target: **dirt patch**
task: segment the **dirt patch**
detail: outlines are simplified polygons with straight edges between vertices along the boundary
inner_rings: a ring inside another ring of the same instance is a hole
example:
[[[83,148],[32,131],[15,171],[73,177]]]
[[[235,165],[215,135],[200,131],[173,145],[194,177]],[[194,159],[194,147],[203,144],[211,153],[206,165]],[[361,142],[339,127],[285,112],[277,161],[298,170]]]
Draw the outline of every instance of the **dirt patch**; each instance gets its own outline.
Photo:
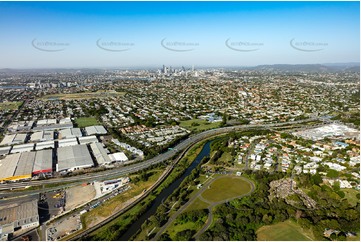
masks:
[[[95,197],[96,193],[95,189],[93,185],[87,185],[85,186],[78,186],[70,188],[66,190],[66,199],[65,210],[68,211],[75,208],[80,205],[82,204],[90,201]]]
[[[68,217],[67,219],[63,220],[60,222],[56,223],[54,227],[50,227],[48,231],[48,240],[58,240],[65,236],[66,236],[82,228],[81,227],[80,217],[79,215],[75,215],[75,216]]]
[[[307,207],[312,209],[316,208],[316,202],[305,193],[301,190],[296,187],[297,185],[295,181],[289,178],[286,178],[274,181],[270,182],[270,186],[269,193],[270,193],[269,198],[271,202],[274,197],[285,199],[286,203],[297,207],[298,206],[303,205]]]

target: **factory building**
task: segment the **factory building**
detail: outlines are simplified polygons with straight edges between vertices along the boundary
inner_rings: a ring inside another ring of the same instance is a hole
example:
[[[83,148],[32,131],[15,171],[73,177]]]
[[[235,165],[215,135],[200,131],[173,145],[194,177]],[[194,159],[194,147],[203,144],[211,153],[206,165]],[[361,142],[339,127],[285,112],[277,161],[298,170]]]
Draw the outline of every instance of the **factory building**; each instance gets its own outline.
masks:
[[[59,131],[59,139],[66,139],[71,138],[82,137],[82,133],[80,129],[81,128],[71,128],[67,129],[63,129]]]
[[[52,149],[48,149],[46,150],[41,150],[36,152],[35,160],[34,165],[32,171],[33,175],[38,175],[41,173],[52,173],[53,169],[53,153]]]
[[[67,139],[59,140],[58,142],[58,146],[61,147],[71,146],[78,145],[78,143],[77,138],[69,138]]]
[[[104,165],[108,165],[112,163],[112,162],[108,156],[107,152],[104,148],[102,143],[96,142],[98,143],[91,143],[90,146],[93,154],[99,166]]]
[[[36,143],[35,150],[41,150],[49,148],[53,148],[55,147],[54,142],[55,141],[44,141],[46,142],[42,142]]]
[[[21,155],[22,154],[13,154],[5,157],[4,159],[0,160],[0,171],[1,169],[0,176],[0,181],[5,181],[12,180],[13,178],[13,176],[17,166],[17,164]]]
[[[13,140],[14,140],[14,139],[16,135],[17,134],[14,134],[10,135],[5,135],[1,143],[0,142],[0,146],[9,145],[11,145]]]
[[[98,142],[98,140],[96,136],[94,135],[90,136],[88,136],[80,137],[78,139],[80,144],[87,144],[94,143]]]
[[[58,148],[58,162],[56,166],[56,170],[57,172],[68,171],[74,171],[74,170],[86,168],[94,166],[94,164],[89,152],[88,147],[85,145],[73,145],[75,146],[70,146],[62,147]]]
[[[43,130],[56,130],[69,128],[73,128],[73,125],[71,121],[69,122],[62,120],[60,121],[62,122],[57,123],[56,119],[47,119],[43,120],[38,120],[37,123],[36,127],[33,127],[32,131]]]
[[[59,120],[59,124],[72,124],[72,122],[70,117],[67,117]]]
[[[8,131],[11,132],[17,132],[15,131],[25,132],[30,131],[34,123],[33,121],[21,121],[17,122],[14,122],[10,125],[8,127]]]
[[[37,122],[37,126],[47,126],[52,125],[57,123],[57,120],[55,119],[45,119],[43,120],[38,120]]]
[[[18,161],[17,166],[12,179],[14,180],[31,179],[32,175],[32,172],[35,159],[36,152],[24,152],[23,154],[22,152]]]
[[[0,156],[3,156],[9,154],[10,150],[11,150],[11,146],[8,146],[4,147],[0,147]]]
[[[27,202],[17,203],[9,205],[4,205],[0,206],[0,240],[8,240],[8,235],[13,233],[14,231],[23,229],[27,229],[39,226],[39,221],[38,206],[36,198]]]
[[[26,179],[31,179],[32,175],[33,166],[35,161],[35,156],[36,152],[22,152],[24,153],[19,153],[6,156],[3,160],[0,161],[0,171],[1,169],[0,177],[0,181],[16,181]]]
[[[31,141],[35,142],[44,141],[50,141],[54,139],[54,131],[48,131],[50,130],[44,131],[44,130],[42,131],[38,131],[34,132],[31,136]]]
[[[102,134],[107,134],[107,132],[105,128],[103,126],[99,125],[97,126],[93,126],[85,127],[85,130],[87,135]]]
[[[27,135],[28,134],[14,134],[10,135],[5,135],[5,136],[0,144],[0,146],[16,144],[20,144],[25,142]]]
[[[10,153],[15,154],[13,153],[17,153],[28,152],[34,150],[34,144],[32,143],[28,143],[26,144],[18,145],[14,145]]]
[[[109,154],[108,156],[112,162],[124,162],[128,161],[128,157],[122,152],[116,152],[118,153]]]

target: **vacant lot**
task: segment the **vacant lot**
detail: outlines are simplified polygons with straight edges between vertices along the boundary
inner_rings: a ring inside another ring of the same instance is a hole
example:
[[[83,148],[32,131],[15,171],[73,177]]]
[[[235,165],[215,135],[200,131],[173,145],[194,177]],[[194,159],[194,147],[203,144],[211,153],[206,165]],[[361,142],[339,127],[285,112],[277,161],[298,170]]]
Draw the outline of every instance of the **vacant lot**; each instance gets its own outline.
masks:
[[[75,121],[78,125],[79,128],[83,128],[89,126],[95,125],[99,125],[100,124],[95,117],[82,117],[80,118],[76,118]]]
[[[0,103],[0,110],[17,110],[18,108],[23,102],[2,102],[4,103]]]
[[[220,158],[217,160],[220,162],[229,163],[233,160],[232,155],[228,152],[224,152]]]
[[[209,187],[209,188],[202,193],[202,197],[211,202],[217,202],[237,197],[247,193],[251,191],[252,187],[250,183],[240,177],[223,177],[214,181]]]
[[[100,90],[102,91],[92,92],[75,93],[65,94],[56,94],[46,95],[42,97],[42,99],[51,100],[79,100],[84,99],[101,98],[125,95],[125,92],[120,92],[110,91]]]
[[[155,170],[152,174],[148,179],[148,180],[144,182],[140,182],[136,184],[130,182],[131,189],[114,197],[114,198],[110,199],[102,204],[101,206],[97,207],[90,211],[82,215],[84,223],[88,228],[96,224],[115,213],[126,206],[134,201],[139,196],[143,193],[144,189],[148,189],[153,183],[155,183],[163,172],[162,170]],[[130,176],[131,181],[137,175],[132,175],[134,176]]]
[[[220,122],[210,123],[208,121],[199,119],[193,119],[191,120],[181,121],[180,124],[180,126],[185,128],[191,131],[196,131],[194,132],[202,131],[219,127],[220,126]]]
[[[55,230],[56,228],[56,233],[54,230],[50,229],[48,232],[49,235],[55,240],[55,239],[58,240],[63,237],[81,228],[81,224],[80,217],[79,215],[74,215],[70,217],[61,221],[54,226]]]
[[[257,233],[257,240],[266,241],[306,241],[313,240],[313,238],[312,234],[305,231],[298,225],[294,222],[287,220],[287,221],[279,223],[273,225],[265,226],[261,227],[256,233]]]
[[[94,198],[96,193],[93,185],[87,185],[85,186],[77,186],[70,188],[66,190],[66,202],[65,207],[66,211],[73,209],[82,204],[90,201]]]

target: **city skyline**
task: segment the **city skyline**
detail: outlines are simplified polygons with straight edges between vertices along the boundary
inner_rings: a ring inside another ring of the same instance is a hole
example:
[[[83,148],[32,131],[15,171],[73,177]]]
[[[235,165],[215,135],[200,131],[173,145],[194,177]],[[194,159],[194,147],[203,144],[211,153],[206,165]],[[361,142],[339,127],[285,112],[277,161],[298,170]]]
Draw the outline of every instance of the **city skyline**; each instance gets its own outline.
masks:
[[[0,30],[5,34],[0,40],[0,50],[5,58],[0,61],[0,68],[118,68],[158,67],[164,64],[174,66],[253,66],[267,64],[302,64],[359,62],[359,2],[154,2],[107,2],[103,3],[93,2],[0,2]]]

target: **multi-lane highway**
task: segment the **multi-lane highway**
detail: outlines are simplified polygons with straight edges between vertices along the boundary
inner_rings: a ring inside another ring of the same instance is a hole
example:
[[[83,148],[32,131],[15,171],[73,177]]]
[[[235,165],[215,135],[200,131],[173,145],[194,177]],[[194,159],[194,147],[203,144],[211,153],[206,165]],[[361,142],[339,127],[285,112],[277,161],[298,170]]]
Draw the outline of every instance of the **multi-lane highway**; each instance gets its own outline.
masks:
[[[116,176],[121,176],[144,169],[154,164],[166,161],[172,158],[177,152],[185,149],[191,145],[209,137],[229,132],[257,128],[269,128],[292,124],[303,123],[317,120],[317,118],[311,118],[311,119],[296,121],[271,124],[253,125],[241,125],[219,128],[205,131],[191,136],[177,145],[172,149],[153,158],[145,161],[127,166],[90,174],[81,175],[70,177],[55,178],[46,180],[22,182],[14,183],[0,184],[0,190],[6,190],[30,186],[36,186],[48,184],[75,182],[85,182],[110,178]],[[29,194],[33,194],[40,191],[26,191],[18,192],[0,191],[0,197],[9,197]]]

